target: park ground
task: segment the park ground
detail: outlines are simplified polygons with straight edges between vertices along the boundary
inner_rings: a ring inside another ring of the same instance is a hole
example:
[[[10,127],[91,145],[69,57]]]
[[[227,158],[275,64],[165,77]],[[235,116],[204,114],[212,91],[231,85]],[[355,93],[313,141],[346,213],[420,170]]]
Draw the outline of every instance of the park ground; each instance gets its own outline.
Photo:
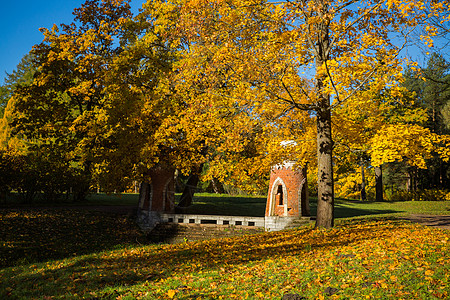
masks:
[[[450,231],[446,229],[450,221],[450,202],[363,202],[338,199],[336,203],[336,227],[329,230],[315,230],[312,225],[284,231],[177,244],[149,244],[133,222],[133,196],[112,197],[105,195],[76,206],[69,205],[49,206],[39,209],[26,207],[1,209],[0,246],[0,299],[280,299],[288,294],[315,299],[448,299],[450,295]],[[241,214],[258,214],[265,203],[263,198],[199,195],[194,202],[198,210],[220,211],[226,206],[230,211],[243,203],[248,210],[240,209]]]

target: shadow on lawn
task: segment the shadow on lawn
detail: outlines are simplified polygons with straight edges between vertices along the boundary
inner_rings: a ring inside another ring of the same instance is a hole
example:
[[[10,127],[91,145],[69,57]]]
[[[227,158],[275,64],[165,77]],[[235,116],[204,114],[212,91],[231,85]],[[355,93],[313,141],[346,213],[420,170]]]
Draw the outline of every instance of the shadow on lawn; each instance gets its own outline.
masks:
[[[367,216],[372,215],[374,216],[395,213],[401,213],[402,211],[395,210],[389,209],[374,209],[373,206],[375,202],[366,202],[356,201],[360,207],[356,208],[351,206],[352,201],[336,199],[335,202],[334,216],[336,219],[341,218],[347,218],[361,216]],[[316,216],[317,208],[317,199],[312,197],[310,200],[310,204],[311,216]],[[367,209],[363,208],[365,205],[370,205],[373,207],[368,207]]]
[[[11,266],[81,255],[114,248],[118,245],[135,245],[149,242],[139,230],[133,220],[124,216],[94,212],[57,209],[45,210],[28,209],[10,210],[0,210],[0,220],[2,224],[0,228],[0,268]],[[212,202],[206,202],[207,198],[198,198],[204,202],[198,201],[195,213],[233,215],[238,211],[243,215],[264,216],[265,201],[263,197],[256,198],[218,197]],[[335,205],[335,218],[342,218],[366,215],[375,215],[399,212],[397,211],[382,209],[376,210],[372,208],[368,209],[354,208],[347,203],[338,201]],[[316,202],[314,197],[311,202],[311,215],[315,217],[316,209]],[[228,211],[223,210],[224,205],[229,205]]]
[[[83,211],[63,209],[12,209],[8,210],[0,210],[0,268],[30,263],[41,262],[53,259],[59,259],[101,251],[109,249],[113,249],[119,245],[136,245],[146,239],[133,220],[126,216],[92,211]]]
[[[284,232],[250,235],[237,238],[176,245],[155,245],[148,247],[138,247],[141,235],[134,224],[130,220],[103,213],[56,210],[42,211],[12,211],[2,210],[0,214],[2,225],[0,237],[3,245],[0,249],[0,267],[12,266],[24,259],[20,264],[72,257],[63,264],[48,263],[53,267],[38,266],[41,271],[32,266],[17,267],[13,269],[0,270],[0,298],[5,298],[5,290],[21,289],[20,298],[30,298],[43,296],[61,296],[75,293],[91,297],[86,291],[93,292],[92,297],[113,297],[115,287],[140,284],[150,284],[160,279],[171,277],[175,273],[184,274],[194,273],[202,269],[206,269],[220,273],[232,266],[266,259],[273,256],[288,255],[303,255],[308,252],[346,245],[379,233],[380,229],[370,225],[363,228],[351,229],[358,221],[347,222],[344,228],[325,232],[304,228]],[[395,213],[400,211],[372,208],[364,209],[351,207],[347,202],[337,201],[335,205],[335,218]],[[243,204],[241,198],[216,199],[217,209],[228,203],[236,207]],[[256,206],[265,206],[264,199],[245,199],[249,209],[254,212]],[[108,249],[113,249],[118,245],[134,245],[130,250],[123,249],[113,252],[96,253]],[[316,211],[316,203],[313,198],[311,205],[312,216]],[[90,256],[74,256],[88,253]],[[258,216],[264,216],[263,212],[258,212]],[[109,286],[113,292],[105,290]],[[352,230],[352,234],[345,233]]]
[[[266,205],[266,197],[254,197],[250,198],[244,197],[219,197],[201,196],[195,196],[193,205],[186,210],[186,213],[197,214],[222,215],[247,216],[264,217]],[[351,201],[337,199],[335,202],[335,218],[345,218],[359,216],[376,215],[394,213],[399,213],[400,211],[385,209],[373,209],[373,207],[365,209],[359,207],[357,208],[351,207]],[[310,203],[311,216],[316,216],[317,206],[317,198],[311,196]],[[357,201],[359,206],[363,206],[366,204],[371,205],[375,202],[363,202]]]
[[[182,277],[187,274],[194,274],[202,270],[217,272],[217,276],[228,276],[228,271],[240,265],[263,260],[273,257],[304,255],[310,252],[315,253],[329,249],[354,243],[379,236],[381,231],[391,231],[392,227],[380,228],[380,224],[372,223],[362,227],[350,224],[345,227],[338,228],[328,231],[314,230],[310,228],[301,228],[294,230],[245,236],[231,239],[222,239],[196,243],[188,243],[170,246],[166,245],[147,247],[138,247],[131,250],[120,250],[109,253],[101,253],[90,256],[82,256],[74,258],[65,264],[48,263],[51,266],[39,271],[24,267],[16,269],[11,277],[3,273],[3,281],[0,285],[9,286],[12,290],[20,288],[20,298],[31,298],[40,295],[62,297],[68,294],[94,297],[108,298],[117,293],[115,289],[126,289],[126,286],[139,285],[150,285],[161,279],[177,276]],[[23,283],[30,283],[24,287]],[[127,291],[121,290],[121,294]]]
[[[397,210],[383,209],[375,209],[371,208],[365,209],[350,207],[344,203],[338,203],[340,202],[336,203],[335,204],[335,210],[334,212],[335,218],[346,218],[359,216],[363,216],[374,215],[374,216],[384,214],[398,213],[402,212]],[[360,205],[364,205],[364,201],[363,203],[362,201]]]
[[[251,197],[229,196],[224,196],[216,197],[209,195],[201,195],[195,195],[193,205],[186,209],[186,213],[191,214],[221,215],[246,216],[263,217],[265,213],[266,197]]]

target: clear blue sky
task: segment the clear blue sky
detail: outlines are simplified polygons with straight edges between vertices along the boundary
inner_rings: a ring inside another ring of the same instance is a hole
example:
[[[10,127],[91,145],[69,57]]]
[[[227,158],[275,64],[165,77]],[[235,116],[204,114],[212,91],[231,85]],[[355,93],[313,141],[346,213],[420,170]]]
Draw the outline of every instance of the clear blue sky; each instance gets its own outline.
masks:
[[[16,0],[2,0],[1,7],[2,14],[0,20],[0,85],[2,84],[5,76],[5,72],[11,73],[20,61],[22,57],[30,51],[33,45],[40,43],[44,36],[40,33],[39,28],[51,28],[53,24],[70,23],[74,20],[72,13],[74,8],[80,7],[84,0],[24,0],[20,1]],[[132,11],[135,15],[141,6],[147,0],[131,0]],[[424,58],[416,49],[412,48],[406,55],[423,62]]]
[[[51,28],[53,24],[70,23],[74,20],[72,13],[75,8],[80,7],[84,0],[24,0],[20,1],[14,0],[10,1],[6,0],[1,0],[0,35],[0,85],[4,83],[5,72],[11,73],[15,68],[25,54],[31,50],[32,46],[41,42],[43,37],[38,28]],[[135,14],[146,0],[131,0],[132,12]]]

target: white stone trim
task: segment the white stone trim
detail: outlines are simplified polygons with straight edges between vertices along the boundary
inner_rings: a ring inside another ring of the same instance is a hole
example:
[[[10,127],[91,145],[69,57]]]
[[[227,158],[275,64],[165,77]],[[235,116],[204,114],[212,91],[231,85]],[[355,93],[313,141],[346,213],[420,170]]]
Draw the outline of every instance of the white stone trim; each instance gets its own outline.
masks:
[[[208,224],[219,225],[242,226],[252,226],[264,228],[265,226],[265,217],[236,216],[209,215],[180,214],[168,214],[164,213],[160,215],[161,217],[160,222],[165,223],[191,224]],[[208,221],[205,223],[201,222],[203,221]]]
[[[273,183],[271,188],[270,197],[269,216],[274,216],[275,206],[278,206],[275,202],[275,196],[278,185],[281,185],[283,190],[283,203],[284,211],[283,215],[287,217],[287,212],[288,204],[287,206],[288,200],[288,195],[286,186],[283,180],[279,177],[277,177],[277,178]]]
[[[286,161],[281,164],[274,165],[272,168],[272,170],[289,169],[293,169],[293,168],[296,163],[297,162],[291,161]]]

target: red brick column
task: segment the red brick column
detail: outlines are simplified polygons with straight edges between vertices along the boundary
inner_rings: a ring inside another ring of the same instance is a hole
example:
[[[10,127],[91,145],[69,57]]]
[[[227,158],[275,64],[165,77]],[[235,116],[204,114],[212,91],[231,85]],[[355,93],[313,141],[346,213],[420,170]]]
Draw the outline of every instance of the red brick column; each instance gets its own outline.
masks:
[[[301,206],[302,182],[305,183],[302,169],[293,170],[292,163],[284,163],[286,164],[274,166],[271,171],[268,195],[265,216],[287,216],[292,217],[297,216],[301,216],[301,211],[299,210]],[[277,195],[280,189],[279,186],[282,186],[282,195]],[[280,200],[276,201],[282,197],[282,203],[280,206]]]

